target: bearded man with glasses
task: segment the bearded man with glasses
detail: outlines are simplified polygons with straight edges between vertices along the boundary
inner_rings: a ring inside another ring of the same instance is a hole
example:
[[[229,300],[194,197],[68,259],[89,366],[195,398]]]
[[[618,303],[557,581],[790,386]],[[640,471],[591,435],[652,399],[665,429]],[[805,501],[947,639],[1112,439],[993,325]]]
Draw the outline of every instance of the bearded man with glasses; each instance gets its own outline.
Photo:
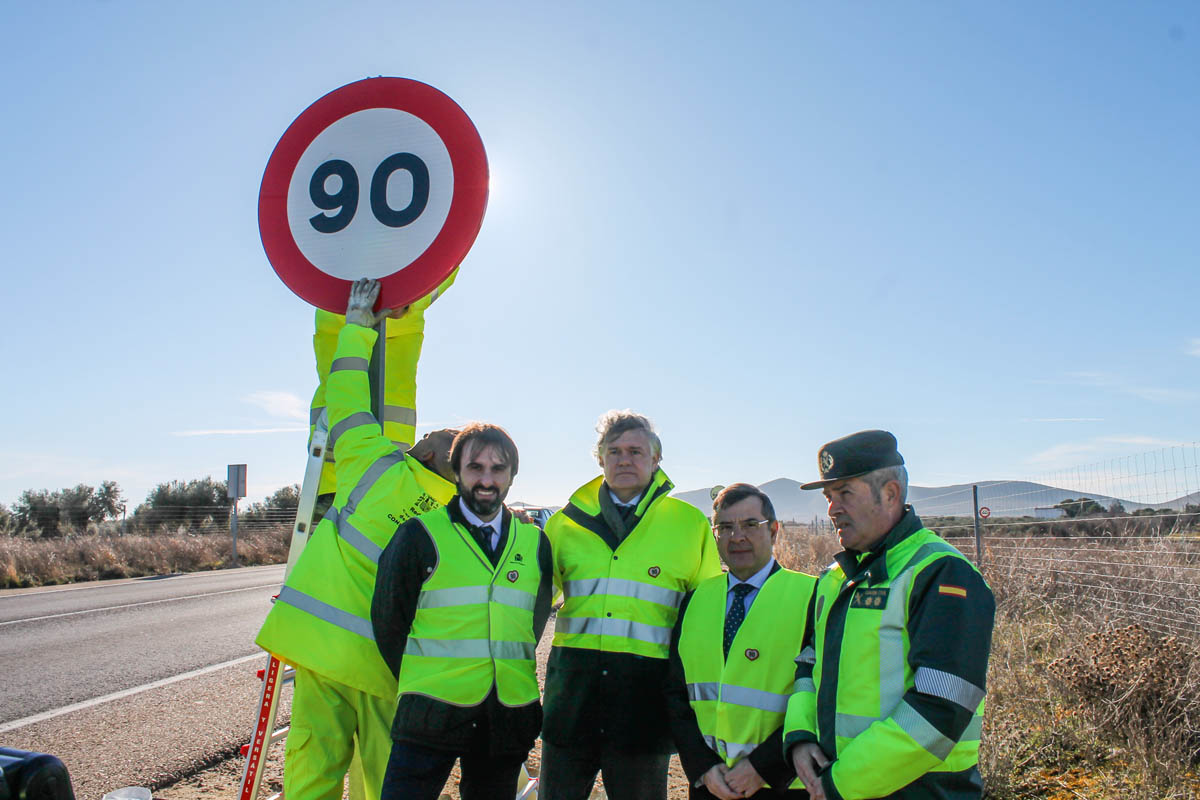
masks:
[[[737,483],[724,488],[714,500],[713,528],[719,553],[730,573],[704,581],[683,601],[672,639],[668,691],[673,736],[690,783],[690,798],[808,798],[782,749],[782,729],[789,696],[793,692],[795,661],[800,653],[811,597],[817,580],[812,576],[780,567],[772,552],[780,528],[769,496],[750,484]]]

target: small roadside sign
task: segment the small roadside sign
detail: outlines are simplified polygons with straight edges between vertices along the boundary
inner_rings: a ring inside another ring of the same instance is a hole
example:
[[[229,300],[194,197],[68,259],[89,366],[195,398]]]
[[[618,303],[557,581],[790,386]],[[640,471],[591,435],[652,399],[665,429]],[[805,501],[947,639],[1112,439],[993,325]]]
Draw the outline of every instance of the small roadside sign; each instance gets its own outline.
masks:
[[[243,464],[233,464],[227,466],[227,495],[229,499],[235,500],[246,497],[246,473],[247,465]]]
[[[408,79],[379,76],[348,84],[322,97],[300,114],[285,131],[268,160],[260,189],[258,212],[260,235],[268,260],[283,282],[302,299],[327,311],[344,312],[351,282],[361,277],[377,278],[381,282],[380,308],[398,307],[422,297],[438,286],[465,257],[480,230],[488,196],[488,167],[483,144],[473,123],[453,100],[433,87]]]
[[[991,516],[991,511],[989,507],[984,506],[979,508],[979,516],[986,519]]]

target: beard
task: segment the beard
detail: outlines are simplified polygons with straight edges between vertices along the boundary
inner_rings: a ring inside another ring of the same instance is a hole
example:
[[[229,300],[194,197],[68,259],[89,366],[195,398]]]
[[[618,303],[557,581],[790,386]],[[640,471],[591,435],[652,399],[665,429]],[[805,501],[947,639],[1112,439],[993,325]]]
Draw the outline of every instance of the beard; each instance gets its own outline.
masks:
[[[461,482],[457,482],[457,490],[466,505],[474,514],[482,519],[488,519],[499,510],[507,494],[507,490],[500,491],[498,487],[487,487],[496,491],[495,496],[482,498],[476,496],[475,492],[482,488],[478,486],[473,490],[468,490]]]

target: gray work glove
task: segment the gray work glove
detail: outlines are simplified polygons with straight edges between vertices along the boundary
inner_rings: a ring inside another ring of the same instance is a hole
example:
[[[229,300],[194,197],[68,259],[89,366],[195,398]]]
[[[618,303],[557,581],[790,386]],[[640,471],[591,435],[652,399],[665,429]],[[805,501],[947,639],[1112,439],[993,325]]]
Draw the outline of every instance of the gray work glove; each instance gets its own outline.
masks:
[[[350,294],[345,316],[347,324],[354,324],[369,328],[373,328],[386,317],[398,319],[408,310],[409,305],[397,310],[389,309],[382,309],[377,312],[372,310],[379,295],[381,287],[378,280],[366,278],[361,278],[353,283]]]

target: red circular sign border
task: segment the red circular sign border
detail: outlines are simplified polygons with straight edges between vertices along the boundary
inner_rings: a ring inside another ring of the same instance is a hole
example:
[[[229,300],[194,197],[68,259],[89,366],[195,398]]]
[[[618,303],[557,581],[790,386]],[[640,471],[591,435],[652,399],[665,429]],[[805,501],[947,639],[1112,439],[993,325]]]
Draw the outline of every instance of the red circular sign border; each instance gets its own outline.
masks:
[[[448,149],[454,174],[453,196],[446,221],[429,247],[400,273],[381,278],[380,307],[397,307],[411,302],[434,290],[467,255],[481,228],[488,197],[488,165],[482,141],[472,121],[451,98],[429,85],[406,78],[379,77],[366,79],[338,88],[314,102],[292,122],[272,151],[260,187],[258,210],[260,235],[269,262],[288,288],[307,302],[323,309],[343,314],[351,282],[323,273],[302,253],[292,237],[287,217],[287,194],[294,169],[306,148],[320,133],[344,116],[371,108],[393,108],[413,114],[433,128]],[[401,295],[401,281],[413,287]]]
[[[991,511],[989,507],[984,506],[979,508],[979,514],[981,518],[987,518],[991,516]]]

